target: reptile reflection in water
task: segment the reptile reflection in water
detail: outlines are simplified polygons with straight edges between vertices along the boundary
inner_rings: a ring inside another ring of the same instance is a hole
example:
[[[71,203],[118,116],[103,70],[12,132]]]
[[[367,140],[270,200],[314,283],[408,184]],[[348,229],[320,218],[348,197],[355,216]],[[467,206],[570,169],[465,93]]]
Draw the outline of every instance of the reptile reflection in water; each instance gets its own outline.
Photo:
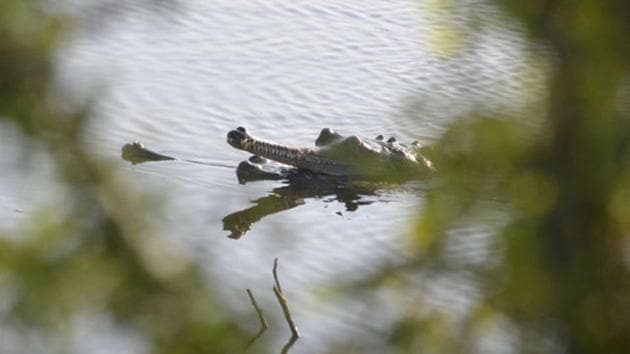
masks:
[[[249,160],[241,162],[236,170],[237,177],[241,185],[251,181],[268,180],[284,180],[285,185],[274,189],[266,196],[253,201],[255,205],[249,208],[230,214],[223,218],[223,228],[230,232],[229,238],[238,239],[251,229],[254,224],[266,216],[296,207],[305,203],[305,199],[330,197],[324,201],[338,201],[344,203],[347,211],[356,211],[360,205],[372,204],[372,201],[361,200],[364,196],[375,195],[378,184],[374,183],[367,183],[351,182],[348,178],[317,173],[280,164],[253,155]],[[176,158],[158,153],[148,149],[138,142],[123,145],[121,157],[135,165],[140,163],[156,161],[177,160]],[[223,164],[202,162],[191,160],[180,160],[188,162],[227,167]]]
[[[355,135],[343,136],[328,128],[322,129],[319,136],[315,141],[315,147],[299,147],[276,143],[254,137],[243,127],[238,127],[227,134],[227,142],[234,148],[256,154],[248,160],[241,162],[237,169],[237,176],[240,182],[270,179],[275,180],[286,180],[288,185],[272,190],[272,194],[254,201],[254,206],[226,216],[223,220],[224,229],[231,232],[229,237],[237,239],[244,235],[254,224],[265,216],[303,204],[305,198],[319,198],[331,195],[335,199],[346,204],[346,210],[351,211],[356,210],[359,205],[370,203],[360,200],[362,195],[374,194],[377,185],[375,181],[400,183],[405,181],[427,178],[434,173],[433,163],[425,156],[430,150],[418,143],[399,144],[393,136],[386,141],[381,134],[373,139],[360,137]],[[361,185],[355,181],[366,181]]]
[[[266,216],[296,207],[305,203],[305,199],[312,198],[328,198],[324,201],[338,201],[344,203],[347,211],[356,211],[360,206],[373,203],[374,201],[362,200],[363,196],[374,195],[376,190],[373,184],[358,185],[337,177],[311,173],[307,171],[293,172],[286,176],[286,185],[274,189],[266,196],[253,201],[254,206],[230,214],[223,218],[223,228],[230,232],[229,238],[239,239],[252,228],[253,224],[259,221]],[[242,183],[246,182],[238,176]]]

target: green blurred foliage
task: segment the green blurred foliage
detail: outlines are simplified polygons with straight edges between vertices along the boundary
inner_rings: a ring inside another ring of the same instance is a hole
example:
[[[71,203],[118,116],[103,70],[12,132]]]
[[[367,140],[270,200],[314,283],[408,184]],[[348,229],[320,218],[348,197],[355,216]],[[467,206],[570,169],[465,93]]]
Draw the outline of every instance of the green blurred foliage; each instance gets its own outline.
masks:
[[[509,211],[506,223],[497,230],[496,241],[502,251],[499,261],[489,269],[465,266],[461,271],[474,272],[482,294],[464,324],[450,327],[430,313],[411,311],[391,337],[392,345],[401,352],[472,352],[489,319],[504,318],[516,329],[516,352],[625,353],[630,347],[630,149],[630,92],[628,88],[630,78],[630,2],[587,0],[583,1],[501,1],[515,21],[526,23],[532,43],[543,43],[551,49],[553,64],[545,131],[535,132],[516,122],[496,117],[474,117],[451,125],[432,150],[439,174],[415,230],[416,238],[413,244],[416,256],[410,268],[452,269],[443,253],[448,233],[463,222],[481,225],[485,214],[492,213],[498,202]]]
[[[483,223],[485,213],[492,213],[497,201],[508,207],[509,219],[496,235],[497,243],[502,245],[500,261],[490,267],[465,267],[476,274],[482,294],[463,324],[415,303],[391,333],[392,352],[469,352],[488,329],[509,324],[518,330],[517,352],[548,352],[557,347],[573,353],[621,353],[627,351],[630,334],[630,261],[627,254],[630,247],[630,45],[630,3],[623,1],[502,1],[517,21],[525,22],[533,41],[550,46],[554,59],[545,133],[534,133],[514,122],[493,117],[479,117],[452,125],[431,151],[439,172],[416,228],[412,248],[416,257],[404,271],[449,268],[443,253],[447,233],[462,221]],[[52,331],[68,325],[75,314],[88,308],[103,311],[142,333],[154,353],[225,353],[241,351],[253,333],[244,333],[222,310],[200,278],[198,270],[185,255],[159,251],[172,249],[148,223],[151,210],[112,173],[105,163],[87,155],[79,140],[89,109],[59,109],[53,89],[51,57],[70,23],[43,13],[39,1],[3,0],[0,4],[0,119],[20,127],[33,144],[43,144],[68,187],[68,206],[32,216],[30,231],[11,238],[0,238],[0,288],[16,295],[7,313],[0,314],[3,324],[19,328],[41,328]],[[449,33],[448,40],[459,42]]]
[[[63,106],[63,93],[55,92],[52,59],[58,44],[71,29],[72,23],[67,19],[53,16],[43,11],[44,3],[32,0],[3,0],[0,6],[0,123],[19,127],[31,146],[44,147],[60,178],[69,187],[58,191],[65,194],[68,205],[51,210],[47,209],[30,216],[27,227],[20,234],[0,238],[0,288],[4,293],[13,295],[8,308],[0,314],[3,328],[12,328],[18,331],[36,328],[48,333],[68,335],[74,317],[81,313],[99,311],[113,317],[119,325],[138,331],[152,353],[225,353],[242,351],[252,334],[245,332],[224,312],[196,267],[184,253],[178,251],[151,226],[150,219],[159,211],[148,207],[144,197],[131,191],[110,169],[105,162],[93,159],[79,141],[90,109]],[[67,348],[51,348],[50,352],[66,352]]]

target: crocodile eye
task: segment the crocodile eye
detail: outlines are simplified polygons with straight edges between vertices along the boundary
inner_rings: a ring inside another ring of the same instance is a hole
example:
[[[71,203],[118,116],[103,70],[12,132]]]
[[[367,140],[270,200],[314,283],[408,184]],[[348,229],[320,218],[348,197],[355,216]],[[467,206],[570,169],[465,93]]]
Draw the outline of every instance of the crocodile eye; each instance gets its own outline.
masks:
[[[387,141],[388,143],[392,143],[396,141],[395,137],[390,137]]]
[[[240,126],[238,128],[237,126],[237,131],[244,133],[246,132],[246,129],[244,127]]]
[[[384,139],[383,135],[378,135],[376,138],[376,140],[380,140],[379,141]]]

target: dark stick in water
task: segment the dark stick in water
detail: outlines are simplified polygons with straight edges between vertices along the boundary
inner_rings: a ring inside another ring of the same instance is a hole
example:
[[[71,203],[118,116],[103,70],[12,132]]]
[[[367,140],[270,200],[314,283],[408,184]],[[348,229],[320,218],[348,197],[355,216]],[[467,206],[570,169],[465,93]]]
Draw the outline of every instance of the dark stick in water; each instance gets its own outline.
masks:
[[[164,161],[168,160],[172,161],[175,160],[210,166],[224,167],[229,168],[235,168],[236,166],[231,163],[226,163],[219,161],[200,161],[188,159],[181,159],[155,152],[144,147],[144,145],[137,141],[133,141],[135,142],[126,144],[122,148],[122,158],[125,160],[130,162],[134,165],[146,162]]]
[[[288,305],[285,297],[282,291],[277,275],[278,258],[275,258],[274,263],[273,271],[273,275],[275,280],[275,284],[273,290],[281,306],[286,320],[292,333],[292,336],[282,349],[281,353],[283,354],[287,353],[300,336],[297,328],[295,324],[289,311]]]
[[[147,149],[140,142],[136,141],[130,144],[125,144],[122,148],[122,159],[132,162],[133,165],[149,161],[156,161],[175,160],[175,158],[165,155],[160,154]]]
[[[268,326],[263,314],[262,310],[261,310],[256,301],[253,294],[250,289],[246,289],[247,292],[250,298],[251,302],[255,309],[259,318],[261,324],[261,328],[255,336],[251,338],[246,347],[246,350],[259,338],[261,337],[263,333],[267,330]]]

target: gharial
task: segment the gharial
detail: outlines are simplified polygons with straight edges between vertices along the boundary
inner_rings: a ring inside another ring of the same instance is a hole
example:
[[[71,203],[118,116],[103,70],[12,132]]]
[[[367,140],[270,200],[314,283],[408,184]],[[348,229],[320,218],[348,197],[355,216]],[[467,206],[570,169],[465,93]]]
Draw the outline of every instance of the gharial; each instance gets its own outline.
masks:
[[[255,155],[248,161],[242,162],[238,169],[240,179],[282,178],[286,177],[290,170],[279,168],[268,168],[266,159],[295,167],[298,171],[304,171],[319,174],[362,180],[406,180],[423,178],[431,174],[435,169],[432,163],[426,156],[427,149],[416,142],[409,144],[398,143],[394,138],[385,140],[381,134],[375,138],[364,138],[353,135],[345,137],[328,128],[323,128],[315,142],[315,147],[301,147],[288,145],[267,141],[254,137],[243,126],[227,133],[227,142],[232,146],[238,149],[247,151]],[[253,176],[242,176],[249,174]]]

